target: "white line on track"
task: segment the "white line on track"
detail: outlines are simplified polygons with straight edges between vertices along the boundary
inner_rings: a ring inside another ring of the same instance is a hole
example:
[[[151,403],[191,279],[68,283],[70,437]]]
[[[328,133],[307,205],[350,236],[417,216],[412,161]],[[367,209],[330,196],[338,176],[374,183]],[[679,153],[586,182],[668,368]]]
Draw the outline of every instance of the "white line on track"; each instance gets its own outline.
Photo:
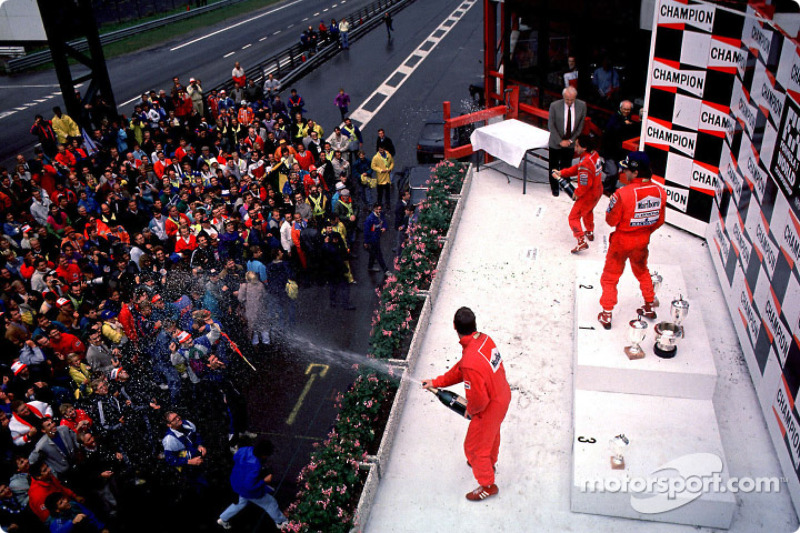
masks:
[[[408,56],[400,64],[378,87],[374,92],[367,97],[359,108],[353,111],[350,115],[354,121],[358,122],[359,128],[363,129],[374,117],[413,73],[424,61],[430,53],[455,26],[471,7],[478,3],[478,0],[471,0],[457,7],[428,37],[423,39],[420,45]],[[385,97],[374,110],[368,111],[363,107],[379,94]],[[394,87],[387,84],[398,72],[404,75]],[[413,57],[417,57],[416,62],[412,67],[406,64]],[[438,37],[433,36],[439,31],[444,32]],[[457,11],[462,11],[460,16],[453,15]],[[443,23],[449,21],[453,23],[448,26]],[[423,51],[421,48],[427,45],[428,49]],[[331,133],[329,140],[333,137]],[[428,45],[429,41],[433,44]]]
[[[0,89],[13,89],[34,88],[57,88],[60,86],[57,84],[42,84],[38,85],[34,84],[35,85],[0,85]]]
[[[317,12],[312,15],[315,17],[320,15],[320,12]]]
[[[14,114],[17,111],[7,111],[0,113],[0,119],[1,119]]]
[[[140,99],[141,95],[139,95],[119,104],[118,103],[118,107],[123,107],[137,100],[138,99]]]
[[[273,35],[275,35],[279,34],[282,30],[275,30],[277,31],[273,32]]]
[[[250,43],[242,47],[242,50],[244,50],[252,46],[252,44]]]
[[[224,55],[223,58],[226,58],[231,56],[235,54],[235,51],[233,51],[229,53]]]
[[[305,17],[307,18],[302,19],[302,22],[308,21],[309,19],[309,17]]]
[[[273,9],[250,18],[200,37],[177,46],[170,49],[170,51],[175,51],[200,41],[219,34],[226,31],[243,25],[268,15],[290,7],[303,1],[304,0],[296,0],[292,2],[277,8]]]
[[[265,37],[260,38],[259,41],[260,42],[261,42],[267,39],[266,35]]]

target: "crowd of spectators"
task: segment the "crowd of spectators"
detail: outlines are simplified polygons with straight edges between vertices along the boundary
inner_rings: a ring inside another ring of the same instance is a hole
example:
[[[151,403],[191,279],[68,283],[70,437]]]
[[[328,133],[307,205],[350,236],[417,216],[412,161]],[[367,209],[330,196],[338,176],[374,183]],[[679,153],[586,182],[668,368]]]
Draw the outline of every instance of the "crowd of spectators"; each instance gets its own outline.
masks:
[[[204,93],[201,81],[193,78],[185,86],[176,76],[170,89],[143,93],[130,117],[116,117],[99,99],[75,120],[56,108],[52,121],[39,116],[30,131],[42,142],[30,161],[19,155],[15,169],[0,169],[0,205],[5,216],[0,246],[0,321],[3,331],[0,450],[0,526],[16,524],[24,530],[66,531],[75,525],[100,532],[115,516],[123,487],[146,485],[155,476],[173,475],[183,492],[201,490],[208,483],[202,469],[209,453],[188,418],[216,413],[225,453],[253,435],[248,430],[247,409],[238,384],[247,360],[235,341],[251,344],[279,342],[293,328],[298,285],[329,284],[331,306],[352,309],[348,287],[356,281],[350,264],[360,231],[371,260],[387,270],[380,251],[380,235],[388,229],[382,207],[389,207],[394,145],[382,130],[371,158],[366,155],[361,130],[346,116],[327,142],[324,128],[307,115],[305,100],[293,88],[284,102],[280,82],[272,76],[257,85],[237,63],[232,71],[234,90]],[[405,228],[412,213],[403,194],[395,226]]]

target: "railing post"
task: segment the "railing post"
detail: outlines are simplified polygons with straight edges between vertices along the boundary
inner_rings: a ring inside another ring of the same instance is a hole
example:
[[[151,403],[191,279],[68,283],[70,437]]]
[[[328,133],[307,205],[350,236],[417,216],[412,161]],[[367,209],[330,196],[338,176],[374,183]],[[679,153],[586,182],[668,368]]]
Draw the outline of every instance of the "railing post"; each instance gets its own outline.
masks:
[[[451,146],[450,142],[451,138],[450,131],[450,125],[449,120],[451,116],[451,105],[449,101],[444,101],[443,104],[444,131],[444,155],[445,159],[447,159],[451,150]]]

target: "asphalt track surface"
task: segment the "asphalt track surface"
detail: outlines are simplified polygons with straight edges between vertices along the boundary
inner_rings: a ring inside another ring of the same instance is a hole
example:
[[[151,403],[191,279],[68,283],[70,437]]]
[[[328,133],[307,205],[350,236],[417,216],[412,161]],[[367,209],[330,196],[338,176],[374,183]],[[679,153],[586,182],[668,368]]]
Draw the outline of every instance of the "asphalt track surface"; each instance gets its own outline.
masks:
[[[135,102],[144,90],[165,88],[169,94],[172,76],[179,76],[185,85],[191,76],[200,79],[207,89],[229,78],[235,61],[240,61],[244,67],[251,66],[298,42],[300,34],[310,23],[316,29],[322,19],[328,24],[331,18],[340,18],[369,4],[373,0],[286,0],[261,9],[167,41],[140,51],[110,59],[107,64],[119,111],[129,116]],[[0,77],[0,161],[5,162],[20,151],[30,152],[37,141],[29,132],[36,113],[51,119],[54,104],[64,107],[54,69],[42,72]],[[73,65],[73,75],[77,77],[89,71],[85,67]],[[159,31],[169,34],[169,26]]]
[[[453,0],[430,2],[422,0],[413,3],[395,16],[391,40],[382,25],[294,85],[307,102],[307,115],[325,127],[326,137],[340,118],[332,100],[341,86],[351,95],[351,113],[361,106],[416,50],[432,36],[439,41],[393,93],[382,100],[382,106],[363,129],[365,153],[374,154],[377,128],[384,128],[397,147],[396,169],[416,164],[416,139],[425,117],[441,111],[443,100],[451,101],[454,113],[469,109],[468,85],[482,78],[482,11],[479,3],[459,11],[463,12],[444,35],[436,29],[466,2]],[[352,268],[358,284],[352,286],[351,301],[357,308],[354,312],[329,308],[327,288],[312,284],[301,288],[298,313],[297,342],[281,347],[260,347],[246,352],[259,371],[248,375],[246,387],[251,429],[275,443],[275,454],[270,460],[279,502],[284,509],[293,499],[297,490],[296,477],[307,463],[314,443],[324,439],[336,416],[334,400],[354,379],[353,362],[367,351],[371,317],[377,300],[374,289],[384,280],[381,273],[368,273],[360,235]],[[111,60],[109,67],[119,103],[134,97],[143,89],[168,87],[173,74],[185,81],[192,75],[209,86],[228,77],[235,59],[245,66],[294,41],[300,31],[299,21],[334,3],[303,1],[247,24],[173,51],[169,49],[253,16],[256,12],[153,48]],[[166,494],[166,503],[145,494],[141,500],[144,507],[128,514],[123,530],[180,531],[219,530],[213,520],[233,499],[223,477],[219,477],[209,498],[173,506]],[[31,99],[33,94],[51,94],[56,88],[20,88],[24,85],[56,84],[53,72],[0,79],[1,113]],[[29,146],[28,129],[34,113],[47,115],[56,98],[0,119],[0,147],[21,138]],[[238,531],[273,531],[271,522],[259,509],[250,507],[232,522]],[[383,237],[384,256],[389,260],[396,238],[393,230]],[[324,12],[326,19],[358,9],[354,0],[348,0],[343,10]],[[295,31],[269,35],[293,23]],[[487,219],[487,239],[494,224]],[[285,1],[260,12],[290,4]],[[387,218],[393,224],[393,208]],[[15,84],[17,89],[3,88]]]

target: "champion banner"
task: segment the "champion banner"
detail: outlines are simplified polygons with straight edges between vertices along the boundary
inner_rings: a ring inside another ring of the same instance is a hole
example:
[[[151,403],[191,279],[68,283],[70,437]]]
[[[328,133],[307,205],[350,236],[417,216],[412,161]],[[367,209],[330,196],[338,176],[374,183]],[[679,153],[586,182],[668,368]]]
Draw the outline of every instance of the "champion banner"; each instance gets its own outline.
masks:
[[[685,11],[675,11],[676,2],[663,0],[657,5],[648,95],[649,115],[643,144],[653,160],[664,166],[654,168],[670,192],[669,222],[690,231],[705,235],[756,391],[796,509],[800,508],[800,418],[795,400],[800,392],[800,166],[800,56],[797,42],[772,23],[768,15],[751,7],[740,13],[704,2],[684,2]],[[696,47],[692,54],[669,48],[688,43]],[[674,19],[680,15],[696,19],[679,26]],[[705,65],[698,60],[699,53],[708,53]],[[661,69],[655,80],[655,68]]]

